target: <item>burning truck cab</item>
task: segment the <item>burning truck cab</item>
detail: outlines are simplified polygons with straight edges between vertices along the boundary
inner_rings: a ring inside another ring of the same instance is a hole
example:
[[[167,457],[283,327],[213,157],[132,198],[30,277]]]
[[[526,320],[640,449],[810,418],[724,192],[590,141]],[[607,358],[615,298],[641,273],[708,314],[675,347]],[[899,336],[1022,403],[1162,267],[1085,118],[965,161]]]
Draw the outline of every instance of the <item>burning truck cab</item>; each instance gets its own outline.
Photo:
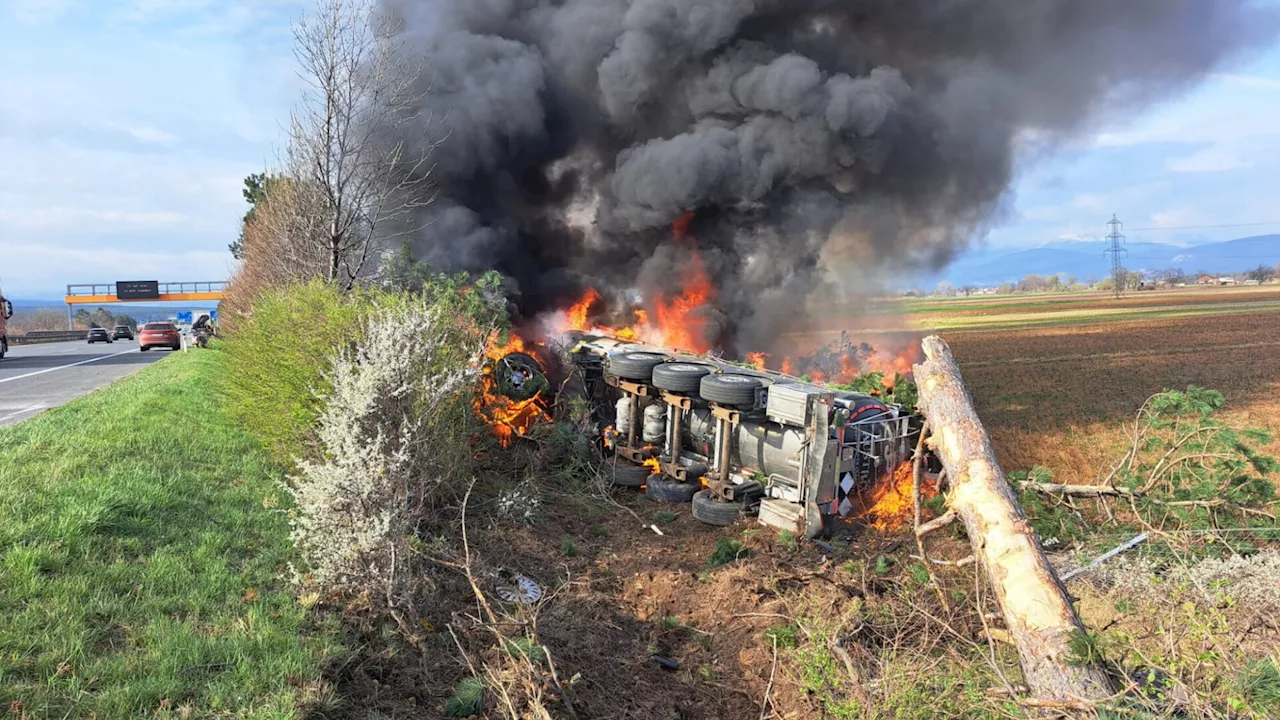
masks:
[[[557,341],[570,382],[560,383],[561,393],[578,393],[588,402],[607,457],[604,469],[614,485],[643,489],[653,500],[691,503],[694,517],[712,525],[728,525],[745,516],[756,516],[761,523],[814,538],[829,532],[844,520],[856,518],[875,524],[877,501],[895,481],[908,472],[922,418],[871,395],[839,391],[779,372],[753,369],[711,357],[670,351],[589,332],[569,331]],[[532,388],[546,388],[531,358],[520,354],[499,360],[500,392],[512,392],[518,402],[532,397]],[[910,495],[896,506],[910,507]]]

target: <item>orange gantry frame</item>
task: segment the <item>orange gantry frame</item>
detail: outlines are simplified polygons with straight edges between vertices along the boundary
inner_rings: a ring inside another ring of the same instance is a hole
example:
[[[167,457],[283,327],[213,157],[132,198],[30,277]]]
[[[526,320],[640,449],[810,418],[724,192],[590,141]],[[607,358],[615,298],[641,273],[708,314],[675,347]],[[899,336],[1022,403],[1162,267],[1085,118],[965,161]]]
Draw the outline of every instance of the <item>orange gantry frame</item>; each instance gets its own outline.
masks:
[[[68,285],[65,301],[68,305],[131,302],[211,301],[220,301],[223,297],[227,283],[223,281],[202,281],[198,282],[172,282],[158,283],[159,294],[155,297],[143,299],[130,299],[122,300],[116,295],[115,283]]]

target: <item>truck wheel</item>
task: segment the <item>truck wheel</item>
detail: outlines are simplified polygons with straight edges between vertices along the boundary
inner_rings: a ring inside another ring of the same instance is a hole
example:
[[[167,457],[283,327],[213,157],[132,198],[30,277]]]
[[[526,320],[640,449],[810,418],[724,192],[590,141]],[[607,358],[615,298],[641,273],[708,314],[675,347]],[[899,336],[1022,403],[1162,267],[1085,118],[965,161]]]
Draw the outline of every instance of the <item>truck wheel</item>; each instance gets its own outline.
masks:
[[[668,360],[670,356],[663,353],[636,351],[630,351],[610,355],[607,359],[606,372],[623,379],[648,384],[651,380],[654,367]]]
[[[602,465],[602,471],[613,486],[618,487],[634,488],[638,489],[644,486],[651,476],[652,470],[647,466],[634,464],[624,459],[615,456],[612,461],[607,462]]]
[[[723,373],[725,374],[710,374],[701,378],[699,392],[702,398],[708,401],[730,406],[752,406],[755,402],[757,389],[763,387],[763,381],[759,378],[747,375]]]
[[[711,373],[714,367],[697,363],[681,362],[670,362],[655,366],[652,370],[652,384],[659,389],[682,393],[697,392],[702,378]]]
[[[646,488],[646,496],[655,501],[668,503],[685,504],[690,502],[699,489],[699,484],[687,482],[685,483],[669,480],[661,476],[654,476],[649,479]]]
[[[706,524],[717,526],[730,526],[742,517],[742,504],[719,500],[713,497],[709,490],[701,490],[692,497],[692,513],[695,518]]]

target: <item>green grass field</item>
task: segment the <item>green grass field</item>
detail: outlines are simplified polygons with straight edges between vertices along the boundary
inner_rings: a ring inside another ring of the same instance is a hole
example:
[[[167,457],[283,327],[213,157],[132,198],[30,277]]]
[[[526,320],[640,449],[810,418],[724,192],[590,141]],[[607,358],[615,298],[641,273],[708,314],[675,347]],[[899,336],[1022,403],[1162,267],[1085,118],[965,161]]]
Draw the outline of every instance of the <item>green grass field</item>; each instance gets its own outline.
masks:
[[[216,350],[174,355],[128,379],[0,433],[0,711],[31,718],[222,717],[301,718],[311,704],[332,702],[321,671],[342,653],[335,617],[320,621],[292,595],[285,579],[292,550],[279,475],[251,435],[233,426],[216,401],[210,380],[219,365]]]

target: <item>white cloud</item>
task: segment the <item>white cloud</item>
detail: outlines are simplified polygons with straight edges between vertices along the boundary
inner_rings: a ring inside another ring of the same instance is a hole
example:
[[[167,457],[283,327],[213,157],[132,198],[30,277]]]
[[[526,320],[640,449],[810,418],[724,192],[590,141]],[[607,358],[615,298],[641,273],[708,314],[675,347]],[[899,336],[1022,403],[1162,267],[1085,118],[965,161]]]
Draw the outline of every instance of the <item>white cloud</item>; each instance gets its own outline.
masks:
[[[1226,145],[1220,144],[1211,146],[1190,155],[1169,159],[1166,163],[1167,167],[1174,172],[1187,173],[1206,173],[1221,172],[1252,167],[1255,163],[1243,153]]]
[[[17,21],[26,25],[45,25],[55,22],[65,14],[70,5],[69,0],[9,0],[8,4],[12,14]]]

